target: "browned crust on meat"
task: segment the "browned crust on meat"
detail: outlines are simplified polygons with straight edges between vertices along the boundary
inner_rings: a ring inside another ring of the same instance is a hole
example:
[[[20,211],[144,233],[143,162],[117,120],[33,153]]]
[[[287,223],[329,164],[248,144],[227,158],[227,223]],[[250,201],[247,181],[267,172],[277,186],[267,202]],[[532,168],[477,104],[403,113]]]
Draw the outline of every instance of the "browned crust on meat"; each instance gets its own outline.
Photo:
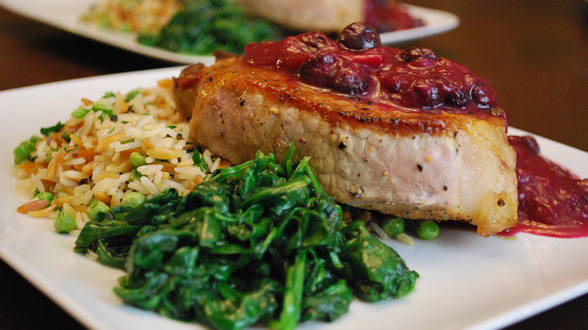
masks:
[[[180,109],[193,109],[188,105],[193,104],[193,98],[197,97],[198,84],[214,84],[213,88],[229,87],[238,90],[255,92],[277,103],[293,106],[304,111],[311,111],[320,114],[323,119],[334,125],[344,122],[354,127],[368,127],[372,129],[377,128],[384,132],[405,135],[426,133],[436,135],[442,135],[451,134],[463,126],[464,122],[472,119],[472,115],[468,114],[444,113],[436,113],[396,108],[382,104],[375,104],[368,101],[361,101],[358,97],[348,96],[302,83],[287,73],[269,69],[252,66],[242,62],[238,57],[221,59],[213,67],[192,66],[183,70],[179,78],[174,78],[176,95],[180,102],[186,103]],[[497,126],[506,126],[502,118],[488,115],[482,118],[476,118]],[[190,118],[191,113],[182,113],[186,118]]]

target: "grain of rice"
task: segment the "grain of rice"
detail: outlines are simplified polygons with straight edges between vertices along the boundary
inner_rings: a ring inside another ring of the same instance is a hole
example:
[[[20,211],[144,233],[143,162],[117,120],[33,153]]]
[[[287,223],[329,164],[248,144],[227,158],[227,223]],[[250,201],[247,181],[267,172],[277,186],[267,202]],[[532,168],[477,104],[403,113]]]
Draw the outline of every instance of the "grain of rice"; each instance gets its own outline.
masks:
[[[402,233],[395,236],[395,239],[402,243],[410,246],[414,245],[414,241],[412,237],[404,233]]]
[[[31,211],[26,214],[33,217],[47,217],[52,213],[55,208],[55,205],[52,205],[44,209],[37,211]]]
[[[149,180],[144,176],[143,176],[139,179],[149,193],[149,195],[155,195],[159,193],[159,192],[156,186]]]
[[[76,212],[75,209],[73,209],[69,203],[64,203],[62,207],[64,211],[72,215],[72,216],[75,215]]]
[[[145,165],[138,167],[137,170],[140,173],[144,175],[153,175],[157,172],[161,171],[163,169],[163,165]]]
[[[69,170],[61,172],[61,177],[64,178],[71,180],[78,181],[87,178],[88,177],[81,172],[74,170]]]
[[[386,240],[390,240],[390,238],[386,233],[379,225],[374,222],[369,222],[369,224],[370,226],[380,239]]]
[[[83,158],[82,157],[78,158],[75,158],[68,161],[63,164],[65,165],[70,165],[72,166],[84,164],[87,161]]]
[[[33,174],[32,176],[31,174],[32,183],[33,181],[34,185],[39,192],[44,192],[45,190],[44,186],[38,175]]]
[[[58,182],[64,186],[69,187],[75,187],[78,183],[75,181],[68,179],[64,177],[61,177]]]

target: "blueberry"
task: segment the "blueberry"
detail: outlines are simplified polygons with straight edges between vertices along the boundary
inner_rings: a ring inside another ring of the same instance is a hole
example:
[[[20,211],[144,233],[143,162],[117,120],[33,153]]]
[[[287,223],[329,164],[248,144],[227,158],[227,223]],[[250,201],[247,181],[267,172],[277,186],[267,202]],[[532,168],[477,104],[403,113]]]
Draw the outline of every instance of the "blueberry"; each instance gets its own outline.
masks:
[[[487,94],[483,87],[477,85],[472,88],[471,92],[472,98],[477,104],[484,106],[489,106],[490,102],[491,102],[490,98]]]
[[[439,89],[434,82],[431,82],[426,80],[417,81],[413,86],[413,89],[418,99],[418,103],[422,106],[427,107],[434,108],[442,104],[443,100]]]
[[[367,74],[364,68],[360,65],[349,60],[332,53],[320,53],[307,63],[303,64],[299,72],[301,81],[319,87],[329,88],[342,93],[353,95],[360,94],[366,91],[368,86],[367,79]]]
[[[427,48],[411,48],[402,52],[401,56],[402,58],[405,62],[411,62],[421,58],[428,59],[434,59],[437,57],[436,56],[432,50]]]
[[[336,55],[330,54],[319,54],[301,66],[299,73],[301,81],[319,87],[330,87],[330,81],[335,67],[334,62],[339,59]]]
[[[445,104],[450,105],[452,105],[460,107],[465,106],[470,100],[467,94],[462,91],[464,90],[460,89],[454,89],[456,88],[452,89],[446,94],[445,99]]]
[[[344,28],[341,33],[338,40],[342,45],[351,50],[363,50],[372,49],[380,46],[381,44],[379,33],[378,34],[377,29],[371,26],[364,23],[357,22],[349,25]]]
[[[307,33],[301,34],[296,37],[299,42],[298,46],[301,51],[308,52],[315,52],[324,49],[329,48],[333,46],[333,42],[327,36],[322,33],[318,32],[309,32]]]
[[[332,84],[334,89],[338,91],[346,94],[355,95],[360,94],[366,91],[368,86],[367,82],[362,76],[361,72],[354,69],[355,68],[343,68],[335,73],[334,77]]]

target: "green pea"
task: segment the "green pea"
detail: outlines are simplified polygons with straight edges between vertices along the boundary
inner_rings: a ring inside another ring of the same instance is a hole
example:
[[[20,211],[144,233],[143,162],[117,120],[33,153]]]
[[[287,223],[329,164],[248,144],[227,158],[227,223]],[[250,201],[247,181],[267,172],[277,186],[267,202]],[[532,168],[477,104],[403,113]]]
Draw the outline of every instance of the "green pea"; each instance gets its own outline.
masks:
[[[386,219],[383,223],[382,228],[390,237],[394,237],[404,232],[405,230],[405,223],[404,219],[400,218],[388,218],[390,219]]]
[[[29,159],[30,154],[35,150],[35,143],[30,141],[25,141],[20,144],[13,150],[14,162],[16,164],[18,164],[28,159]]]
[[[122,201],[122,205],[134,208],[138,207],[144,203],[146,199],[145,195],[139,192],[136,192],[132,191],[134,192],[128,192],[123,196]]]
[[[140,179],[142,175],[135,169],[132,170],[129,177],[129,181],[134,181]]]
[[[49,192],[44,191],[46,192],[42,192],[38,193],[36,197],[40,200],[47,200],[50,204],[54,197],[55,196],[51,193]]]
[[[431,240],[435,239],[439,236],[440,230],[438,224],[433,221],[427,220],[425,221],[420,221],[418,225],[417,226],[417,236],[422,239],[427,240]]]
[[[87,213],[91,220],[96,220],[100,213],[101,214],[105,214],[109,212],[110,208],[104,203],[100,201],[95,201],[89,205]]]
[[[75,219],[70,213],[63,210],[59,212],[57,217],[54,223],[54,226],[57,232],[62,233],[68,233],[76,228],[76,224]]]
[[[132,152],[129,158],[129,159],[132,166],[136,168],[142,166],[146,164],[145,157],[141,153],[137,152]]]

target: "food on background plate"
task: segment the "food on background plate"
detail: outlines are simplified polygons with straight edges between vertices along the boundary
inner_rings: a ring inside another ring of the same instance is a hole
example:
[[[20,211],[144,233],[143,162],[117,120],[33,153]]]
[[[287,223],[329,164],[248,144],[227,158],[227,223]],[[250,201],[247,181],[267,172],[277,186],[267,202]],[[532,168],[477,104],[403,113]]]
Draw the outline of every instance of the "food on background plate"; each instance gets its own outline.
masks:
[[[81,19],[86,22],[105,28],[138,34],[137,41],[142,44],[181,53],[206,55],[218,50],[237,53],[241,53],[245,45],[251,42],[274,39],[278,33],[274,25],[259,19],[253,19],[245,15],[244,11],[229,0],[188,0],[184,1],[178,0],[159,1],[145,0],[107,0],[95,4]]]
[[[391,1],[365,0],[294,1],[222,0],[167,0],[163,1],[145,0],[105,0],[96,3],[81,17],[81,21],[104,28],[138,34],[137,41],[142,44],[181,53],[206,55],[218,50],[236,53],[242,53],[247,43],[274,39],[288,32],[262,19],[267,19],[289,29],[300,30],[319,30],[335,32],[350,22],[364,19],[379,28],[381,32],[410,28],[423,25],[422,20],[411,17],[404,5]],[[246,15],[244,9],[250,14]]]
[[[324,32],[338,32],[351,22],[364,21],[378,28],[380,32],[386,32],[412,28],[424,25],[423,21],[411,16],[406,6],[398,2],[386,0],[256,0],[235,0],[253,16],[258,16],[274,22],[293,30],[302,31],[316,30]]]
[[[95,2],[80,19],[84,22],[87,22],[100,27],[126,32],[143,33],[155,33],[168,23],[181,7],[181,3],[176,0],[108,0]]]
[[[174,16],[169,23],[156,33],[139,35],[138,42],[145,45],[157,47],[180,53],[195,54],[210,54],[216,51],[225,51],[235,53],[241,53],[246,45],[251,42],[275,39],[279,33],[276,27],[265,21],[248,17],[241,8],[237,6],[230,0],[193,0],[185,2],[184,8]]]
[[[244,56],[221,59],[211,67],[196,65],[186,68],[174,82],[179,109],[190,122],[190,139],[236,164],[253,158],[257,150],[274,153],[280,160],[284,157],[290,143],[296,144],[297,156],[311,155],[311,164],[325,190],[341,203],[413,219],[462,220],[475,225],[479,234],[492,235],[517,224],[517,184],[515,170],[515,154],[506,137],[506,115],[496,104],[495,93],[487,83],[459,64],[437,56],[429,49],[416,48],[404,50],[380,46],[378,33],[367,25],[355,23],[345,28],[336,42],[319,32],[305,33],[276,42],[253,43],[247,46]]]

